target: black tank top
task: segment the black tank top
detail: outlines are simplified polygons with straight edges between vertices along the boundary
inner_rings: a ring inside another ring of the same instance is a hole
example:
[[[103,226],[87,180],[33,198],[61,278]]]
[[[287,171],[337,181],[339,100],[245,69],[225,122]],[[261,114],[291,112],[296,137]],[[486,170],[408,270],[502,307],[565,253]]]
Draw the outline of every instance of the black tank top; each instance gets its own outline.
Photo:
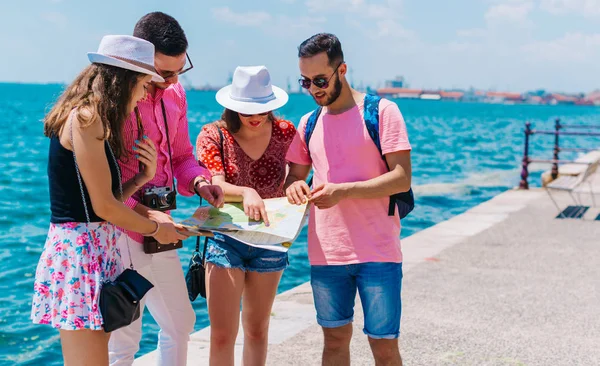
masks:
[[[80,188],[76,171],[72,152],[62,146],[58,137],[51,137],[49,150],[48,171],[51,215],[50,223],[83,222],[87,222]],[[118,192],[119,188],[119,180],[118,169],[109,151],[108,142],[105,142],[105,152],[111,172],[112,192]],[[97,216],[94,211],[85,184],[82,179],[85,198],[90,218],[90,222],[101,222],[105,220]]]

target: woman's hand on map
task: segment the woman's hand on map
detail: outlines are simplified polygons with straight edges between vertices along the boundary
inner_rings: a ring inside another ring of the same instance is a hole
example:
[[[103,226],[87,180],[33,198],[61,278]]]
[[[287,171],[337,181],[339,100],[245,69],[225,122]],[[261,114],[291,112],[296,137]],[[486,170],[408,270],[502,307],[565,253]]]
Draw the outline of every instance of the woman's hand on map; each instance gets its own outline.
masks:
[[[158,231],[153,236],[159,243],[164,244],[175,243],[180,240],[184,240],[188,238],[188,235],[183,234],[179,231],[180,229],[176,223],[166,223],[158,223]]]
[[[154,210],[148,210],[148,218],[156,222],[160,225],[159,232],[153,237],[162,244],[174,243],[180,240],[185,240],[189,235],[184,234],[186,229],[181,225],[174,222],[171,216],[163,212]]]
[[[245,214],[251,219],[257,221],[263,220],[266,226],[269,226],[269,220],[266,211],[265,207],[264,202],[258,193],[254,189],[250,188],[245,188],[242,194],[243,200],[243,205]]]
[[[288,199],[289,203],[293,204],[300,205],[307,202],[307,199],[311,199],[311,193],[310,188],[307,183],[303,180],[298,180],[289,186],[286,191],[286,195]]]

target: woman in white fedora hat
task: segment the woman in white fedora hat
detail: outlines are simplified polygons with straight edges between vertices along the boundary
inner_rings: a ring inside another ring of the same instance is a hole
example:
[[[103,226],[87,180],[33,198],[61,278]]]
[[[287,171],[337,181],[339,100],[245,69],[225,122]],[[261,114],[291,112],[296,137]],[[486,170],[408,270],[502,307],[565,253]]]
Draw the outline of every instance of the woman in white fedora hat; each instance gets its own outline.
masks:
[[[137,141],[136,156],[125,157],[122,134],[123,123],[138,101],[145,96],[145,86],[152,80],[163,81],[153,67],[154,46],[149,42],[130,36],[106,36],[101,41],[98,52],[87,54],[92,64],[85,68],[67,88],[44,120],[44,133],[50,140],[48,170],[51,216],[49,232],[36,272],[31,316],[34,323],[51,325],[59,330],[65,365],[108,365],[108,334],[103,331],[103,318],[98,306],[102,281],[112,281],[124,270],[116,243],[120,227],[154,237],[162,243],[170,243],[179,238],[176,228],[169,224],[159,224],[135,213],[121,202],[135,191],[136,186],[150,180],[154,175],[156,168],[156,151],[151,141]],[[137,159],[143,168],[140,174],[121,186],[120,173],[117,162],[119,158]]]
[[[292,123],[275,117],[272,111],[286,104],[289,98],[285,91],[271,84],[269,72],[264,66],[236,67],[231,84],[218,91],[215,99],[225,108],[220,121],[204,127],[197,138],[197,156],[200,162],[209,169],[213,177],[211,183],[222,186],[227,201],[243,202],[244,210],[250,219],[269,221],[262,199],[286,196],[283,187],[286,174],[286,153],[296,131]],[[244,333],[244,365],[260,365],[266,362],[268,328],[271,309],[281,276],[288,263],[287,253],[252,247],[226,237],[217,235],[208,242],[206,254],[207,270],[206,284],[208,308],[211,325],[210,365],[233,365],[235,340],[238,332],[240,300],[242,302],[242,321]]]

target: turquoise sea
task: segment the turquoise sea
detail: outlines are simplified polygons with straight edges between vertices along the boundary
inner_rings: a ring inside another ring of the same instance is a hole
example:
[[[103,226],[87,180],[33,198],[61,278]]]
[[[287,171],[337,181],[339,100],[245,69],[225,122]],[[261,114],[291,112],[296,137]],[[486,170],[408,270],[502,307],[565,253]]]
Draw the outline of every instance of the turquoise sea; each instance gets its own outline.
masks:
[[[409,100],[396,100],[406,120],[412,146],[413,180],[417,207],[403,222],[402,238],[461,213],[503,191],[518,185],[523,147],[523,130],[525,121],[531,121],[537,129],[552,129],[554,118],[560,117],[566,124],[599,124],[600,109],[595,107],[507,105],[478,104]],[[49,203],[46,170],[48,140],[43,136],[41,119],[62,90],[61,85],[0,84],[0,228],[0,365],[62,365],[58,332],[46,326],[33,325],[29,319],[34,272],[45,240],[49,217]],[[217,119],[222,111],[211,92],[188,92],[190,137],[194,141],[202,125]],[[285,291],[307,281],[309,276],[306,246],[306,233],[304,232],[290,250],[291,266],[285,273],[278,291]],[[304,95],[291,95],[290,102],[278,113],[296,124],[301,116],[315,107],[311,98]],[[144,317],[144,334],[140,354],[155,349],[158,329],[147,312]],[[552,136],[534,136],[531,150],[534,156],[548,158],[552,156]],[[197,314],[196,330],[209,326],[205,300],[199,299],[193,304]],[[599,147],[599,138],[563,138],[565,147]],[[180,210],[173,216],[182,219],[192,213],[197,200],[181,198]],[[194,242],[188,239],[184,249],[180,250],[182,265],[187,265]],[[539,185],[539,175],[546,166],[532,166],[531,185]],[[570,159],[576,157],[576,153],[563,153],[560,158]]]

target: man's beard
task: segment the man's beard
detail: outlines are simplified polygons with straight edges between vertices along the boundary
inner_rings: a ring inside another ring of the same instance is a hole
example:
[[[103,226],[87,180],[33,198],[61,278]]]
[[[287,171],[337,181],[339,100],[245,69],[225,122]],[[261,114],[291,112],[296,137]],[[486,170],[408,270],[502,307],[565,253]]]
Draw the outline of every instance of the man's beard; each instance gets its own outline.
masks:
[[[320,102],[315,99],[315,102],[321,106],[327,106],[335,102],[339,97],[341,93],[342,89],[342,85],[341,81],[337,75],[336,78],[334,85],[334,88],[331,94],[327,96],[327,97],[324,101]]]

